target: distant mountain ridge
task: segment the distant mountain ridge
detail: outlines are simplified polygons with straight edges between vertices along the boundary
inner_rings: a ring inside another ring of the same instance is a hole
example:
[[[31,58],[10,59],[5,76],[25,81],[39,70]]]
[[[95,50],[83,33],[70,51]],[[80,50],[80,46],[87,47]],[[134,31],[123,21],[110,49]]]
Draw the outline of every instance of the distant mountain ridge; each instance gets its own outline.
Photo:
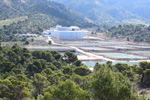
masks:
[[[111,24],[128,23],[134,24],[150,23],[150,0],[129,0],[131,1],[125,0],[52,0],[63,4],[64,4],[74,10],[81,13],[82,14],[98,23],[107,23]]]

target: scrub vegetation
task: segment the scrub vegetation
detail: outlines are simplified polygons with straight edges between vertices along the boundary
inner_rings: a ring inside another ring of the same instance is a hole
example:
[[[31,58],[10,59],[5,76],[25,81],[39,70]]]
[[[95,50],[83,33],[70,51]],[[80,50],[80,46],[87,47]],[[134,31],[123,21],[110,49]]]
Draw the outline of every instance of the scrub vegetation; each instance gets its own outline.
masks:
[[[17,44],[11,47],[3,46],[0,47],[0,98],[3,100],[62,100],[145,100],[144,96],[139,96],[136,87],[132,84],[137,84],[142,87],[149,87],[150,85],[149,77],[150,69],[150,62],[141,62],[138,67],[137,65],[131,66],[124,64],[119,63],[113,66],[111,61],[107,62],[107,64],[102,64],[96,63],[95,67],[93,72],[91,71],[77,59],[77,56],[70,52],[66,52],[63,56],[58,52],[54,51],[29,51],[28,49],[19,47]]]
[[[113,38],[113,37],[118,38],[126,38],[127,40],[127,41],[142,42],[150,42],[150,26],[148,26],[140,24],[141,25],[121,25],[109,27],[101,28],[98,29],[97,32],[105,32],[108,37]]]
[[[96,63],[93,71],[92,71],[78,59],[76,55],[71,52],[67,51],[62,56],[59,52],[53,51],[30,51],[26,48],[22,48],[16,44],[12,46],[2,46],[2,42],[14,43],[17,41],[22,41],[25,45],[29,45],[34,42],[36,38],[28,39],[24,37],[22,38],[16,36],[17,34],[30,33],[40,34],[43,30],[54,26],[58,24],[65,26],[69,26],[73,25],[78,26],[82,28],[93,27],[97,26],[94,22],[85,17],[80,14],[75,12],[61,4],[55,2],[51,0],[0,0],[0,100],[146,100],[145,95],[149,92],[145,90],[138,92],[137,90],[140,88],[150,88],[150,62],[143,61],[136,65],[131,66],[127,64],[118,63],[113,66],[111,61],[109,61],[105,64]],[[97,34],[97,32],[106,32],[109,37],[123,38],[127,38],[128,41],[132,40],[136,42],[150,42],[150,37],[149,33],[150,29],[150,26],[140,25],[118,25],[120,26],[107,27],[103,27],[99,29],[93,34]],[[107,19],[112,16],[105,16],[102,11],[102,17]],[[47,44],[48,45],[52,44],[50,40]],[[112,20],[110,23],[116,22],[116,20]],[[96,10],[94,13],[98,14]],[[116,19],[120,18],[118,15]],[[90,16],[94,17],[91,13]],[[97,4],[99,4],[97,0]],[[123,18],[121,21],[125,19]]]

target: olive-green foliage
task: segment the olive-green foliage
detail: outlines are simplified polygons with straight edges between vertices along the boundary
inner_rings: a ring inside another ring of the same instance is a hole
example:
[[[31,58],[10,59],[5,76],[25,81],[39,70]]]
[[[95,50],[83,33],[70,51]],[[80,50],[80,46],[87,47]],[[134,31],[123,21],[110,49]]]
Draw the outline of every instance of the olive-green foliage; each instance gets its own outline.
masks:
[[[79,75],[81,76],[85,76],[90,74],[91,72],[89,68],[82,66],[80,67],[78,67],[74,69],[74,72]]]
[[[72,52],[66,51],[64,55],[65,61],[70,64],[71,63],[76,62],[74,61],[78,60],[77,55],[73,54]]]
[[[144,77],[143,82],[144,84],[149,86],[150,84],[150,69],[146,69],[144,72]]]
[[[149,28],[148,26],[142,25],[120,25],[118,26],[114,26],[105,30],[109,31],[107,32],[107,36],[111,37],[115,37],[119,38],[117,37],[123,38],[127,38],[127,41],[134,40],[132,41],[139,42],[150,42],[150,37],[149,32],[150,34]]]
[[[57,100],[90,100],[90,97],[86,91],[82,89],[72,81],[71,80],[67,80],[64,82],[59,83],[57,87],[54,88],[54,90],[50,89],[51,88],[46,89],[46,94],[44,94],[44,98],[49,98],[45,100],[49,100],[48,99],[52,100],[56,99]]]
[[[94,71],[98,71],[103,65],[102,65],[97,62],[94,67]]]
[[[30,92],[28,88],[27,87],[27,82],[21,81],[23,80],[18,79],[15,77],[9,77],[3,80],[0,79],[0,97],[5,97],[11,100],[12,100],[21,99],[19,100],[30,97]]]
[[[131,81],[136,82],[133,77],[137,74],[140,81],[143,75],[144,75],[142,83],[146,82],[149,87],[149,62],[141,62],[139,67],[130,66],[125,64],[117,64],[113,66],[112,62],[108,62],[102,65],[97,63],[94,68],[93,72],[89,70],[86,66],[82,64],[82,62],[78,60],[76,55],[70,52],[66,52],[64,57],[59,53],[55,51],[29,51],[28,49],[19,47],[16,43],[13,47],[1,47],[0,50],[0,98],[8,100],[141,100],[137,95],[137,93],[132,86]]]
[[[8,62],[4,62],[0,63],[0,67],[1,67],[0,71],[5,73],[6,72],[10,72],[15,66],[15,64],[11,62],[7,61]]]
[[[83,63],[79,60],[78,60],[74,62],[74,65],[79,66],[83,65],[81,64]]]
[[[149,77],[150,63],[149,62],[143,61],[144,62],[140,62],[138,69],[137,67],[137,72],[140,76],[140,84],[143,86],[149,86],[150,85],[149,82]]]
[[[65,74],[72,75],[73,71],[71,67],[67,66],[64,66],[62,70],[63,73]]]
[[[132,83],[126,78],[128,77],[124,77],[121,73],[117,72],[118,73],[111,71],[111,69],[107,67],[101,67],[93,76],[92,80],[89,82],[90,86],[90,90],[92,94],[93,99],[98,100],[138,100],[138,96],[136,91],[135,90],[132,86]]]
[[[38,73],[39,74],[34,74],[34,77],[32,78],[33,82],[32,82],[34,89],[33,93],[36,98],[38,95],[43,93],[43,89],[47,87],[50,83],[48,82],[47,77],[43,76],[42,75]]]

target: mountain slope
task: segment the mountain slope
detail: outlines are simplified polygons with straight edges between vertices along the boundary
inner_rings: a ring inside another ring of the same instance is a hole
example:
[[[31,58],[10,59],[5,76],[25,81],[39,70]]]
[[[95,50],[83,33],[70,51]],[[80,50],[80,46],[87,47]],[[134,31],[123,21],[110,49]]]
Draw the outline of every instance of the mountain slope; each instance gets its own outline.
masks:
[[[28,20],[32,19],[34,22],[34,18],[38,17],[39,21],[41,21],[43,20],[42,16],[46,17],[46,20],[49,25],[53,25],[52,26],[57,24],[66,25],[76,25],[81,26],[83,24],[88,23],[87,19],[81,15],[77,13],[76,13],[63,5],[58,3],[45,0],[12,0],[1,0],[0,3],[0,20],[1,20],[19,17],[22,16],[28,16],[29,19]]]
[[[45,0],[0,0],[0,40],[3,41],[16,41],[21,39],[16,38],[14,34],[30,33],[34,33],[39,34],[45,29],[48,29],[57,25],[57,24],[65,26],[72,26],[70,25],[78,26],[82,28],[95,26],[97,25],[90,22],[89,23],[89,19],[75,12],[61,4],[58,3]]]
[[[98,22],[99,23],[107,23],[112,24],[117,23],[115,24],[122,23],[128,23],[128,21],[132,21],[132,22],[137,24],[141,23],[145,23],[146,22],[150,23],[150,9],[149,4],[150,6],[150,0],[144,0],[146,1],[140,0],[129,0],[131,1],[123,0],[52,0],[61,3],[62,3],[68,6],[72,9],[83,14],[89,18],[93,20]]]

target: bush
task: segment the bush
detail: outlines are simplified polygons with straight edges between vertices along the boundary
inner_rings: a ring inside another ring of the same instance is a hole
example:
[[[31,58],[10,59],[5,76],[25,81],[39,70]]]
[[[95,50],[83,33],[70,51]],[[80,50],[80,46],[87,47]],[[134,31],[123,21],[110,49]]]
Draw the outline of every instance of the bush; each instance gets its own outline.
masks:
[[[25,41],[25,43],[23,44],[28,45],[29,43],[29,41]]]

